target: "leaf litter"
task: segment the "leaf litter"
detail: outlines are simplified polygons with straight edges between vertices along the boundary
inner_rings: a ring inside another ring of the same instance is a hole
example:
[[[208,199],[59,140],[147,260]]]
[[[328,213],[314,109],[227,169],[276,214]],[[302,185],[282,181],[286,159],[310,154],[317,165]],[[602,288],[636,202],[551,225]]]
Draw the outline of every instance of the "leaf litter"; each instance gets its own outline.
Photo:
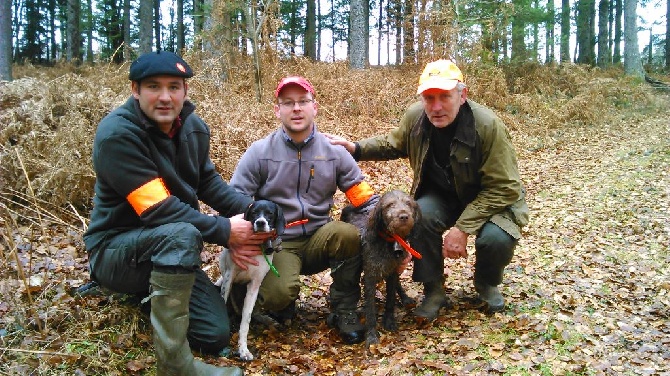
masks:
[[[472,286],[474,250],[470,243],[468,260],[445,260],[447,293],[455,305],[432,323],[421,326],[414,322],[411,308],[397,308],[399,332],[382,334],[381,343],[368,353],[363,345],[344,345],[324,322],[328,312],[328,272],[304,277],[295,319],[288,326],[268,327],[253,325],[248,343],[257,360],[242,363],[233,353],[226,357],[199,356],[211,364],[240,366],[250,375],[283,374],[310,375],[620,375],[670,375],[670,130],[668,97],[653,93],[608,71],[595,80],[596,72],[577,66],[553,70],[531,67],[503,69],[472,65],[471,97],[494,107],[508,125],[518,153],[521,172],[528,191],[531,221],[507,270],[502,288],[508,306],[504,312],[487,316],[475,300]],[[90,138],[99,118],[125,98],[126,84],[112,73],[92,69],[103,90],[97,90],[80,70],[79,75],[42,70],[7,90],[5,82],[0,100],[2,177],[0,299],[0,373],[14,375],[152,375],[155,371],[150,322],[133,297],[117,294],[80,298],[71,297],[70,290],[88,281],[87,259],[81,239],[90,198]],[[352,98],[337,74],[343,67],[300,64],[292,68],[311,78],[320,90],[320,128],[355,139],[381,133],[393,126],[411,98],[413,83],[405,79],[409,72],[385,70],[356,74],[368,103]],[[276,127],[269,103],[258,104],[243,96],[229,98],[196,77],[190,87],[204,117],[213,127],[213,156],[225,179],[229,177],[236,160],[251,142]],[[360,163],[375,190],[408,189],[412,173],[405,161]],[[204,267],[214,280],[217,274],[218,249],[208,245],[203,253]],[[411,281],[411,268],[400,278],[409,295],[421,299],[422,286]],[[72,123],[71,137],[52,136],[63,120]],[[50,84],[68,88],[72,97],[51,91]],[[383,81],[389,93],[369,91]],[[338,192],[334,217],[345,200]],[[31,177],[34,194],[29,193],[24,174]],[[84,101],[94,91],[96,103]],[[47,147],[50,138],[59,148]],[[7,146],[16,140],[20,149]],[[17,154],[28,162],[22,167]]]

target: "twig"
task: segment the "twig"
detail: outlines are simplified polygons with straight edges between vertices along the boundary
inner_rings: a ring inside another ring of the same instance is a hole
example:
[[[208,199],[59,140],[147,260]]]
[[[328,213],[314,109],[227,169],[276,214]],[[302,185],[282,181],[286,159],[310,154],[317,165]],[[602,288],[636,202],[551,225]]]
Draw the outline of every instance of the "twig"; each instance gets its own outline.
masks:
[[[10,348],[6,348],[2,347],[4,348],[0,348],[0,351],[5,351],[16,352],[36,354],[44,355],[63,356],[72,357],[76,357],[85,356],[85,355],[77,353],[78,354],[68,353],[56,352],[41,350],[32,350],[22,349]]]
[[[42,323],[34,308],[34,301],[30,289],[29,283],[24,272],[22,264],[20,259],[18,255],[16,243],[11,235],[11,228],[8,223],[5,227],[7,230],[8,234],[2,234],[11,251],[12,257],[13,255],[17,265],[17,272],[19,275],[19,277],[23,282],[28,297],[28,301],[30,305],[28,309],[31,314],[34,315],[36,321],[40,332],[43,332],[43,328]],[[15,221],[11,216],[6,206],[3,203],[2,208],[8,213],[7,216],[14,226],[14,228],[19,228]]]
[[[32,185],[30,179],[19,152],[18,148],[13,149],[15,150],[19,163],[24,174],[27,182],[27,185],[34,203],[36,207],[39,207],[36,200],[36,196],[32,187]],[[42,234],[42,236],[45,236],[44,227],[43,225],[41,216],[39,211],[37,211],[38,217],[40,223],[40,227]]]
[[[80,220],[84,233],[87,229],[87,226],[86,221],[77,211],[75,207],[70,203],[68,203],[68,204],[74,213],[76,217]]]

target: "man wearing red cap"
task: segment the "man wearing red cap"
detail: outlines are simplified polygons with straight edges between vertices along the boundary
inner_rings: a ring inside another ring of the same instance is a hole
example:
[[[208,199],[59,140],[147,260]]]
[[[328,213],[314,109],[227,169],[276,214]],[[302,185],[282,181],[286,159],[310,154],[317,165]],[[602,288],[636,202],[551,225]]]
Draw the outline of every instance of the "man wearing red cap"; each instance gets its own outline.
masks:
[[[411,190],[421,209],[422,215],[417,238],[410,239],[412,246],[423,255],[422,260],[415,260],[413,279],[424,284],[424,300],[414,313],[418,319],[431,321],[436,318],[441,308],[451,305],[445,294],[443,271],[444,258],[467,258],[466,247],[469,235],[475,236],[475,265],[474,284],[475,290],[489,312],[501,311],[504,307],[504,299],[497,286],[502,282],[504,269],[511,260],[523,227],[528,221],[528,208],[525,201],[525,194],[518,171],[515,152],[504,124],[491,110],[468,99],[467,90],[461,70],[450,60],[439,60],[427,64],[419,80],[418,93],[420,100],[409,107],[397,128],[384,135],[373,137],[354,143],[340,137],[328,135],[332,143],[342,145],[358,160],[388,160],[407,157],[415,175]]]
[[[107,115],[98,125],[93,146],[93,163],[96,174],[94,206],[89,227],[84,237],[89,259],[92,279],[104,287],[117,292],[149,296],[154,345],[157,359],[156,375],[242,375],[238,367],[217,367],[194,359],[190,347],[206,353],[217,354],[229,344],[230,330],[226,307],[219,290],[200,267],[203,242],[222,245],[238,251],[260,252],[260,244],[271,234],[254,234],[251,223],[244,220],[240,214],[252,203],[252,197],[240,193],[226,184],[217,172],[209,156],[210,130],[194,112],[195,106],[187,99],[187,79],[193,76],[192,70],[182,58],[171,52],[164,51],[144,54],[131,64],[129,73],[132,95],[124,104]],[[218,211],[220,215],[208,215],[199,211],[199,200]]]
[[[350,224],[333,220],[330,216],[334,194],[339,188],[354,206],[363,211],[371,209],[378,199],[368,184],[353,157],[345,149],[333,145],[318,131],[314,121],[318,108],[313,87],[304,77],[292,76],[281,80],[276,89],[274,111],[281,125],[274,133],[252,144],[242,157],[229,183],[243,193],[262,199],[272,200],[281,206],[288,224],[282,237],[282,251],[276,254],[273,261],[279,276],[269,272],[262,283],[256,305],[281,320],[292,317],[301,286],[300,275],[314,274],[330,268],[333,282],[330,288],[331,313],[328,318],[329,325],[334,326],[345,343],[357,343],[364,340],[364,330],[356,311],[360,295],[361,260],[360,255],[360,240],[357,228]]]

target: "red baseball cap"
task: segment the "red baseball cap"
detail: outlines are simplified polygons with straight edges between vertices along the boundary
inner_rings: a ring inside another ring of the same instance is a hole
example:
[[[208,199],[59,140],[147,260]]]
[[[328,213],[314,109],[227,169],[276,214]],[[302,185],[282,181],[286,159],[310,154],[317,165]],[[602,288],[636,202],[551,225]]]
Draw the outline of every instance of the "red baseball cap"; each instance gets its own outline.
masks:
[[[275,91],[275,98],[279,98],[278,97],[281,91],[288,85],[294,84],[298,85],[314,96],[315,96],[315,91],[313,86],[308,80],[303,77],[299,76],[289,76],[280,80]]]

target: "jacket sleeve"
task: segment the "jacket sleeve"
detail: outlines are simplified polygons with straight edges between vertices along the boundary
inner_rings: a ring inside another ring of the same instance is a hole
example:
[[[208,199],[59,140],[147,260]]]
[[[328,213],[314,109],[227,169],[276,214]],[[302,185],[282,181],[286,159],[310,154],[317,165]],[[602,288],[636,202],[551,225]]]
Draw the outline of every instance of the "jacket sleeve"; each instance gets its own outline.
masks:
[[[98,178],[104,180],[117,197],[126,201],[138,216],[143,226],[157,226],[169,223],[180,222],[192,223],[201,233],[204,241],[221,245],[227,245],[230,233],[230,221],[226,218],[219,216],[213,216],[202,213],[196,208],[171,195],[162,178],[159,174],[157,166],[150,157],[150,151],[137,134],[128,132],[112,135],[101,141],[94,160]]]
[[[494,216],[498,215],[523,198],[523,189],[517,165],[516,155],[507,130],[500,119],[494,117],[491,126],[486,127],[486,132],[481,134],[482,148],[482,159],[479,171],[481,178],[481,191],[466,207],[456,222],[456,227],[470,234],[477,234],[481,227]]]

